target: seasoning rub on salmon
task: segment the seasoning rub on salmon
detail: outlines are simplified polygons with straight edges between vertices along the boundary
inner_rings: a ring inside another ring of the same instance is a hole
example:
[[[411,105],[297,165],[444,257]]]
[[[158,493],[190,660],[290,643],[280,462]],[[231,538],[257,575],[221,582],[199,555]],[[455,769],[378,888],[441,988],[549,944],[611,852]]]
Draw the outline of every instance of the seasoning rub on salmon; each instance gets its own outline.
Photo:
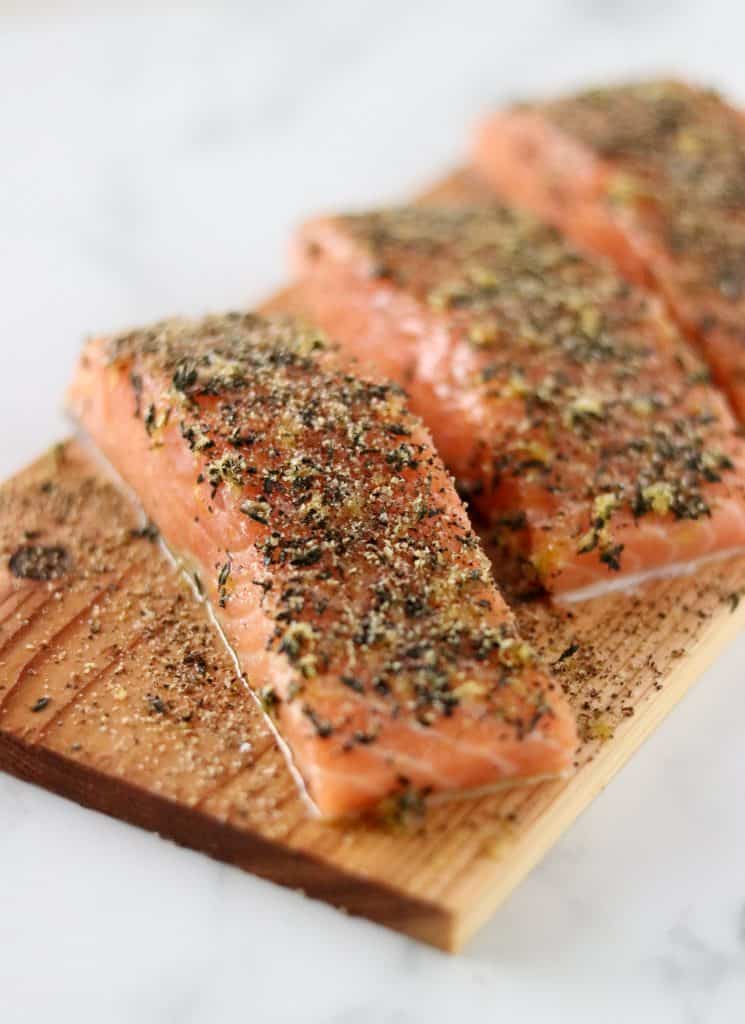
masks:
[[[408,207],[315,220],[304,227],[296,251],[300,302],[319,325],[356,354],[374,358],[411,393],[412,408],[424,418],[445,461],[480,512],[495,526],[499,542],[531,568],[548,591],[563,593],[604,586],[640,573],[656,572],[745,546],[743,447],[724,399],[706,383],[706,372],[655,299],[629,285],[609,269],[581,256],[552,228],[523,213],[496,205],[464,208]]]
[[[451,481],[419,420],[407,411],[400,388],[340,367],[336,350],[321,333],[288,320],[238,313],[196,321],[174,320],[109,339],[94,340],[85,349],[68,399],[73,413],[140,500],[168,544],[194,570],[249,683],[273,716],[320,813],[331,817],[362,809],[407,786],[433,791],[464,790],[513,779],[558,774],[570,767],[575,745],[574,720],[557,686],[519,636]]]
[[[632,280],[656,286],[683,327],[697,341],[717,383],[726,390],[739,418],[745,421],[745,116],[715,93],[674,81],[652,81],[628,85],[595,89],[552,102],[519,106],[494,114],[482,123],[474,143],[473,160],[480,174],[503,198],[531,209],[556,224],[582,246],[612,259]]]

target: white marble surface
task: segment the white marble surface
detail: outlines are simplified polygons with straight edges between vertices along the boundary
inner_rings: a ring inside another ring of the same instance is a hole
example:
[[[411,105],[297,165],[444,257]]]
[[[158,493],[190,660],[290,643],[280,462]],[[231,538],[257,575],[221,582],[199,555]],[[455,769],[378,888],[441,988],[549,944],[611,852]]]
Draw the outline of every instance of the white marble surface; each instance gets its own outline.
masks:
[[[0,2],[0,344],[5,384],[0,412],[0,471],[4,476],[61,434],[60,394],[82,334],[180,311],[216,309],[260,296],[281,280],[286,236],[301,215],[323,208],[404,194],[452,162],[474,116],[492,101],[611,74],[669,68],[708,78],[745,98],[742,5],[651,0],[580,0],[440,3],[369,2],[172,5]],[[462,955],[451,959],[0,775],[0,1021],[135,1024],[294,1021],[360,1024],[496,1020],[708,1024],[745,1021],[745,637],[727,653]]]

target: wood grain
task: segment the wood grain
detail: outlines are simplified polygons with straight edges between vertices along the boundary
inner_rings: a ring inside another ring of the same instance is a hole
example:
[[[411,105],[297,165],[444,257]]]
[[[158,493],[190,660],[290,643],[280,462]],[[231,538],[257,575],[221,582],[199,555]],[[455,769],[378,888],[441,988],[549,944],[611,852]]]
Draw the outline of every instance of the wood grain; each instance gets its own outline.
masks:
[[[521,627],[553,666],[577,713],[582,737],[573,778],[431,805],[423,817],[397,826],[371,820],[330,827],[310,817],[268,724],[235,671],[203,608],[158,546],[140,527],[136,511],[74,441],[55,448],[0,489],[0,768],[91,807],[149,829],[280,884],[290,886],[447,950],[456,950],[471,936],[601,789],[745,623],[745,558],[710,564],[693,576],[654,582],[634,594],[612,595],[579,605],[555,609],[539,601],[517,605]],[[70,554],[68,571],[50,582],[17,578],[6,569],[13,552],[28,544],[61,546]],[[433,197],[459,200],[478,195],[469,179],[456,174]],[[274,300],[277,307],[292,308],[291,291]]]

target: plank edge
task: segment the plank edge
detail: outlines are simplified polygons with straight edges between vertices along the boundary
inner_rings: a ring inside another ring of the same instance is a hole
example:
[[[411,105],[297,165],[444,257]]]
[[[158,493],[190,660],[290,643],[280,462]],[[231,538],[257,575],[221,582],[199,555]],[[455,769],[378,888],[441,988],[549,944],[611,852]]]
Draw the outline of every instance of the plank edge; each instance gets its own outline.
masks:
[[[22,781],[37,785],[53,794],[172,841],[178,845],[239,868],[262,879],[329,904],[353,916],[360,916],[448,952],[454,951],[455,919],[449,908],[437,902],[425,900],[341,868],[320,857],[278,841],[274,842],[247,828],[236,829],[227,822],[95,768],[66,758],[63,754],[0,730],[0,769]]]
[[[594,760],[594,771],[577,777],[577,785],[570,784],[558,793],[553,804],[541,814],[544,827],[526,832],[527,842],[515,844],[508,859],[515,869],[505,872],[503,862],[495,863],[494,884],[484,887],[482,899],[475,909],[470,905],[454,908],[455,924],[454,951],[460,950],[476,934],[568,829],[617,775],[627,762],[724,651],[737,634],[745,627],[745,601],[735,613],[723,610],[722,616],[698,641],[675,670],[667,677],[663,690],[646,699],[635,715],[625,723],[623,730],[614,743],[603,744]],[[515,855],[515,848],[521,849],[521,855]]]

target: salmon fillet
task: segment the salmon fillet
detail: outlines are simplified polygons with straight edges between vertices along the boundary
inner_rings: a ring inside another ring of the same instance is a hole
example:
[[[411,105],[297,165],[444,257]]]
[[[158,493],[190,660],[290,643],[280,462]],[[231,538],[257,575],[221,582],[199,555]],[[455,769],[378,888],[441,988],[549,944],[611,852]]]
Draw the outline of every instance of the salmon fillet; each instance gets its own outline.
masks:
[[[518,634],[453,485],[420,421],[407,410],[400,389],[370,374],[352,374],[323,334],[287,319],[236,313],[197,321],[176,320],[86,345],[69,396],[71,412],[139,499],[172,551],[193,569],[248,683],[271,713],[320,814],[332,817],[370,807],[390,794],[409,790],[456,791],[565,772],[571,764],[576,741],[573,717],[559,689]]]
[[[745,117],[715,93],[674,81],[652,81],[631,85],[596,89],[548,103],[518,106],[489,116],[477,130],[472,159],[479,173],[503,198],[533,210],[556,225],[583,247],[611,259],[631,280],[656,287],[685,331],[697,342],[716,382],[726,391],[740,420],[745,420]]]
[[[496,205],[464,208],[408,207],[313,220],[302,229],[295,251],[300,307],[351,353],[374,360],[409,391],[413,410],[424,418],[444,460],[482,517],[494,526],[498,545],[522,561],[548,591],[565,595],[682,565],[745,546],[744,453],[725,399],[706,382],[706,370],[678,332],[657,299],[633,287],[608,268],[583,257],[552,228],[524,213]]]

